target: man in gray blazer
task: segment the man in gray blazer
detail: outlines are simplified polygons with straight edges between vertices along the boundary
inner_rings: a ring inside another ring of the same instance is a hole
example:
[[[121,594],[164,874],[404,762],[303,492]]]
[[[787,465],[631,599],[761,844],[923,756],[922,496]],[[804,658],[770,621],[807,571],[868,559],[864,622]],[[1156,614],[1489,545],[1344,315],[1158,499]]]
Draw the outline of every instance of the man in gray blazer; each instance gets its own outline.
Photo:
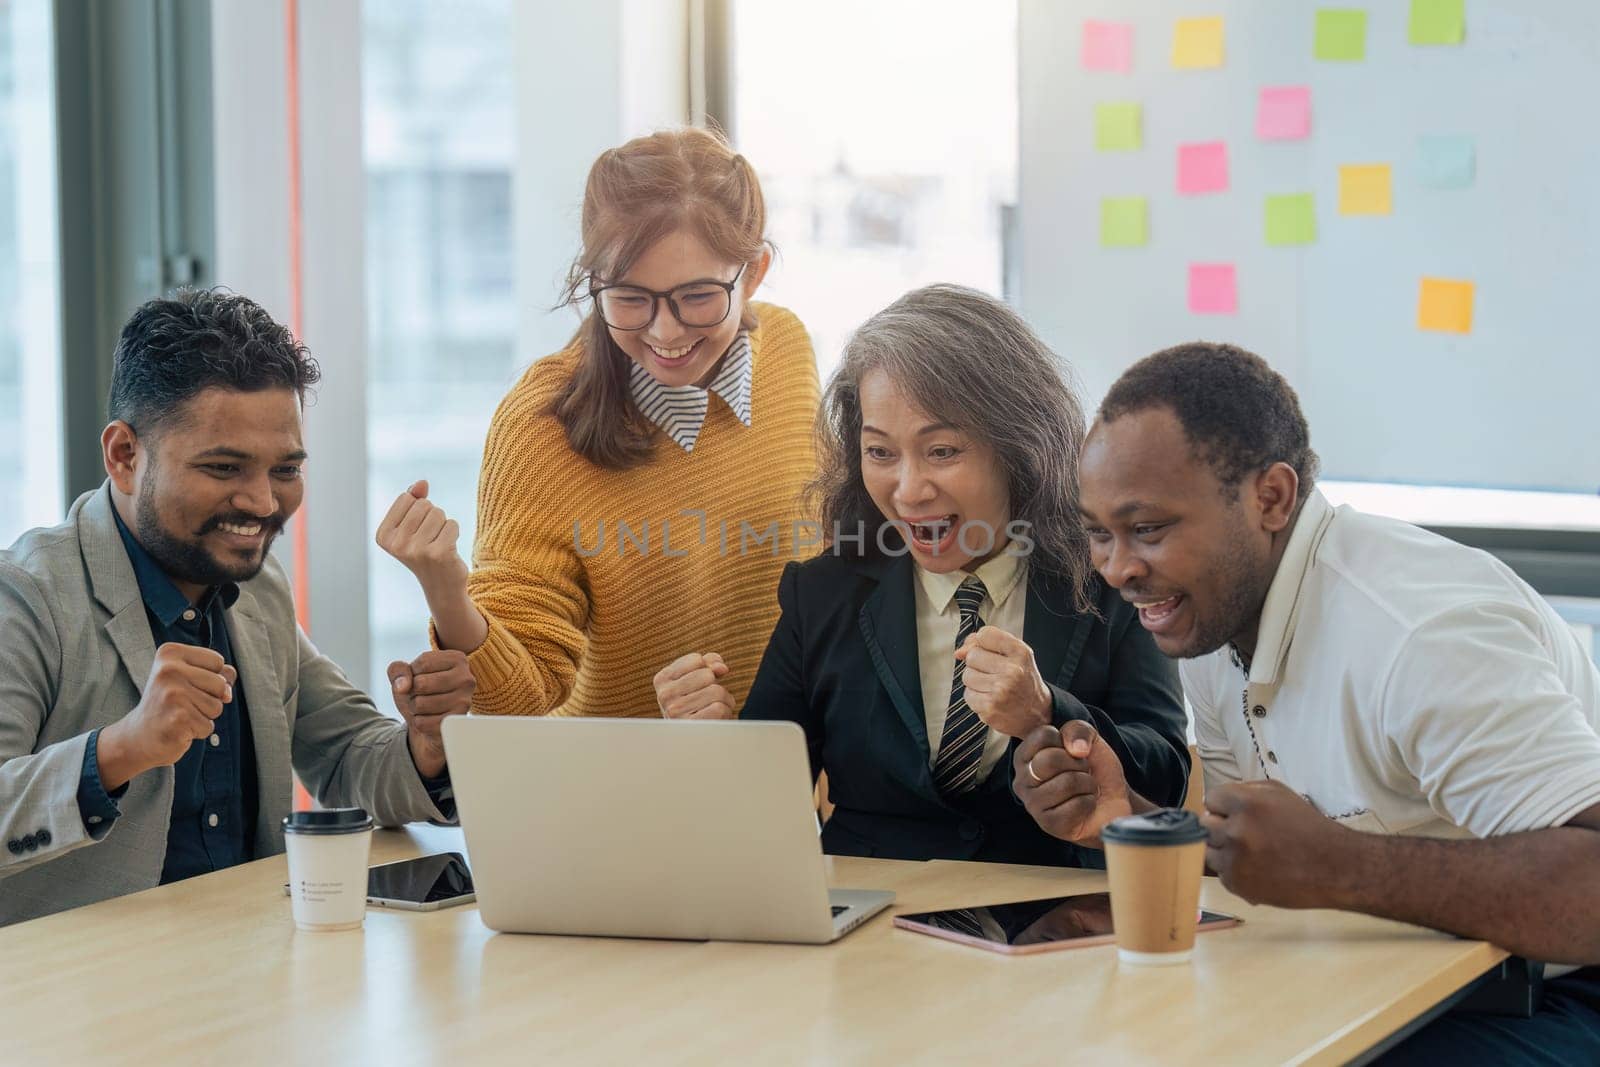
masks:
[[[439,723],[469,708],[474,682],[461,653],[435,651],[388,668],[402,722],[385,717],[298,628],[289,582],[267,549],[302,500],[301,403],[320,373],[302,346],[256,304],[232,293],[200,291],[148,302],[125,325],[115,353],[109,424],[101,437],[108,482],[76,500],[63,525],[30,531],[0,557],[0,855],[0,924],[44,915],[283,851],[281,822],[291,806],[291,768],[324,805],[365,807],[384,824],[454,817]]]

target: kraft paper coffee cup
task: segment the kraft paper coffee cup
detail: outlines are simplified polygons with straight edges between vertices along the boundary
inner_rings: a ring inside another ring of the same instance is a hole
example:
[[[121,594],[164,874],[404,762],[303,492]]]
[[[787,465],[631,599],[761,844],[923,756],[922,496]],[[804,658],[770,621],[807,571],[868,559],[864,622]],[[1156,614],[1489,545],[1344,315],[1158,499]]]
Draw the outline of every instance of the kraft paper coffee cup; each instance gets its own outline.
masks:
[[[1164,809],[1114,820],[1100,832],[1108,868],[1114,933],[1122,961],[1139,964],[1174,964],[1188,961],[1196,934],[1199,898],[1207,834],[1194,813],[1181,809]]]
[[[293,917],[299,929],[321,931],[352,929],[362,926],[366,909],[367,871],[373,821],[365,810],[357,808],[294,812],[283,820],[288,862]]]

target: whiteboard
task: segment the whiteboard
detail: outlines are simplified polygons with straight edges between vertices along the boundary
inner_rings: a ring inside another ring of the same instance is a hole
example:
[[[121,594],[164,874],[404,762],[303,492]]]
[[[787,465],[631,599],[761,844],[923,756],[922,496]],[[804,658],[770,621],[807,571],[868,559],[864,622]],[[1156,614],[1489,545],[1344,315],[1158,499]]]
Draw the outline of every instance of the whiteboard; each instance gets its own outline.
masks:
[[[1235,342],[1269,359],[1298,390],[1327,478],[1596,492],[1600,487],[1600,208],[1600,0],[1467,0],[1466,40],[1462,46],[1416,46],[1407,41],[1408,0],[1022,0],[1020,14],[1019,308],[1080,374],[1091,405],[1136,358],[1193,338]],[[1424,332],[1417,328],[1418,291],[1423,276],[1473,280],[1477,288],[1470,334]],[[1418,175],[1418,138],[1425,135],[1468,135],[1476,141],[1476,176],[1467,189],[1423,188]],[[1311,134],[1300,141],[1258,141],[1254,123],[1259,89],[1283,84],[1311,87]],[[1394,212],[1386,217],[1338,214],[1339,165],[1391,162]],[[1177,194],[1177,145],[1221,139],[1228,145],[1230,185],[1226,192],[1194,197]],[[1267,247],[1262,223],[1266,195],[1301,192],[1315,195],[1317,238],[1305,247]],[[1224,16],[1225,66],[1206,70],[1174,70],[1169,57],[1177,18]],[[1312,55],[1318,7],[1367,10],[1365,60],[1321,62]],[[1130,73],[1085,70],[1078,54],[1085,18],[1133,24],[1133,65]],[[1187,306],[1190,262],[1233,262],[1238,270],[1237,314],[1195,314]],[[1148,196],[1150,237],[1144,247],[1101,249],[1099,227],[1102,196]],[[1094,151],[1094,104],[1118,99],[1143,103],[1143,147],[1129,152]]]

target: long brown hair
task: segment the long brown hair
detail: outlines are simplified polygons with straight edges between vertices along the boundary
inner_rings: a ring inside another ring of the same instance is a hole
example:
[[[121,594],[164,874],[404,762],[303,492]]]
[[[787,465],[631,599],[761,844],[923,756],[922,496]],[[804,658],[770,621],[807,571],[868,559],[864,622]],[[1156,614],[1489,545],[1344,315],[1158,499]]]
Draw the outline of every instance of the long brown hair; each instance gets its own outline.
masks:
[[[718,133],[699,127],[654,132],[602,153],[589,171],[582,208],[582,248],[569,270],[562,303],[575,306],[587,297],[592,278],[619,279],[652,244],[679,229],[690,230],[718,255],[743,265],[757,262],[766,246],[764,200],[754,168]],[[570,447],[593,463],[609,469],[625,469],[646,462],[653,449],[651,430],[640,414],[629,390],[628,357],[614,343],[606,326],[591,308],[576,334],[582,348],[578,366],[549,409],[563,425]],[[747,301],[741,319],[742,328],[753,329],[757,321]]]
[[[1067,367],[1009,306],[979,291],[942,283],[909,292],[859,327],[845,345],[841,361],[824,394],[818,418],[819,475],[809,488],[810,501],[825,531],[866,531],[860,551],[871,552],[886,520],[872,500],[862,475],[860,385],[869,372],[881,369],[908,398],[931,417],[977,437],[993,449],[1007,482],[1013,520],[1026,521],[1032,545],[1030,569],[1064,584],[1079,611],[1094,611],[1088,595],[1091,579],[1088,543],[1079,512],[1078,454],[1085,435],[1085,418]]]

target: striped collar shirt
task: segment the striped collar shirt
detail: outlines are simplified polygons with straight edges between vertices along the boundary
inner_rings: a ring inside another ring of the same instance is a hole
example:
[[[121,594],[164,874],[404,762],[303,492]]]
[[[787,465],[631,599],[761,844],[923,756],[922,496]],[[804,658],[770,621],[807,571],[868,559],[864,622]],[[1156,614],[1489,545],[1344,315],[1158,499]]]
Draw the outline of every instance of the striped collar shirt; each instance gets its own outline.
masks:
[[[634,400],[643,415],[687,452],[692,452],[705,421],[709,406],[709,395],[714,393],[723,399],[741,423],[748,428],[751,423],[752,350],[748,331],[741,331],[730,346],[707,390],[693,385],[669,386],[662,384],[637,363],[630,362],[630,389]]]

